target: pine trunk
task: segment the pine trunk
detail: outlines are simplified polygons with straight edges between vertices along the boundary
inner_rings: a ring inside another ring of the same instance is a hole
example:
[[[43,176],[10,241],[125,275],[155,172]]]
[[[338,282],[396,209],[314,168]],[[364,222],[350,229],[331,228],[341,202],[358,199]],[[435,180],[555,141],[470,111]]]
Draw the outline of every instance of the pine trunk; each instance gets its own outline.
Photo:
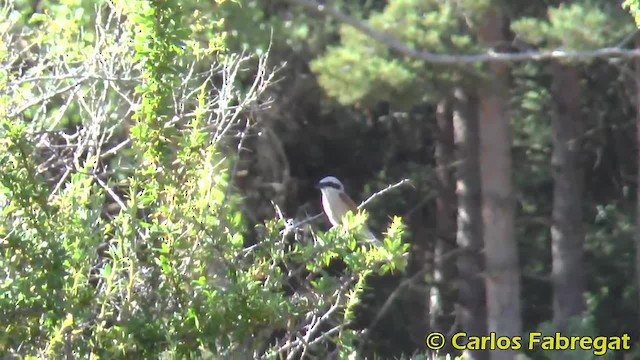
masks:
[[[552,248],[553,315],[554,324],[559,331],[566,331],[569,319],[581,313],[584,308],[583,294],[585,287],[583,260],[584,229],[582,221],[582,186],[583,178],[580,163],[580,139],[582,135],[580,130],[582,120],[581,105],[580,79],[577,68],[554,62],[551,69],[553,77],[552,87],[555,109],[552,119],[553,149],[551,164],[554,183],[554,191],[551,234]]]
[[[458,201],[456,241],[460,252],[456,262],[459,279],[457,315],[463,331],[472,336],[484,336],[487,331],[486,324],[485,297],[484,282],[481,274],[483,270],[483,260],[480,252],[483,247],[482,232],[481,193],[479,158],[479,142],[478,133],[477,102],[475,98],[468,96],[464,90],[456,89],[453,107],[454,113],[454,131],[458,154],[457,178],[456,191]],[[465,358],[483,360],[488,358],[488,353],[484,351],[465,351]]]
[[[436,285],[431,288],[431,328],[441,332],[449,332],[453,323],[453,303],[455,299],[453,295],[455,275],[455,262],[448,256],[455,248],[456,218],[455,213],[456,205],[455,182],[453,165],[455,157],[454,151],[453,122],[451,106],[451,101],[443,100],[438,104],[436,114],[438,129],[435,148],[436,170],[439,188],[436,200],[436,237],[434,253],[434,277]]]
[[[507,112],[508,93],[507,89],[509,70],[505,62],[493,62],[488,65],[487,78],[479,90],[479,108],[480,161],[482,192],[482,206],[484,233],[486,272],[487,312],[488,332],[494,332],[499,336],[521,336],[522,325],[520,314],[520,287],[519,264],[516,240],[514,236],[514,202],[512,186],[512,169],[510,124]],[[503,17],[498,7],[491,7],[485,14],[479,32],[480,42],[492,47],[505,41],[503,30]],[[491,352],[491,359],[513,359],[517,352],[506,350],[496,350]]]

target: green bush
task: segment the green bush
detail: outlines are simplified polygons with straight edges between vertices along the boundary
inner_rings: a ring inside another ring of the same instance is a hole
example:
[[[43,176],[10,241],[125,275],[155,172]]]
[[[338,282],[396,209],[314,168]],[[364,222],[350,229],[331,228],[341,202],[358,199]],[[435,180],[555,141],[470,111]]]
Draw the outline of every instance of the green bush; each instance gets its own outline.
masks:
[[[274,357],[313,352],[319,354],[333,346],[345,353],[353,350],[357,332],[348,326],[368,274],[402,270],[408,245],[401,242],[404,227],[398,218],[391,224],[384,247],[371,249],[357,242],[355,232],[332,231],[305,237],[285,219],[273,219],[251,230],[241,211],[242,198],[230,189],[234,174],[233,132],[245,124],[245,110],[259,110],[259,99],[274,76],[265,66],[265,57],[258,58],[258,68],[247,69],[250,57],[226,52],[223,32],[210,31],[222,22],[171,1],[139,1],[97,5],[67,2],[26,18],[24,8],[4,7],[0,20],[0,105],[0,354],[30,357],[126,358],[151,357]],[[335,257],[347,264],[341,275],[330,275],[326,270]],[[241,86],[237,74],[252,70],[253,82]],[[366,217],[360,213],[351,220],[357,230]]]

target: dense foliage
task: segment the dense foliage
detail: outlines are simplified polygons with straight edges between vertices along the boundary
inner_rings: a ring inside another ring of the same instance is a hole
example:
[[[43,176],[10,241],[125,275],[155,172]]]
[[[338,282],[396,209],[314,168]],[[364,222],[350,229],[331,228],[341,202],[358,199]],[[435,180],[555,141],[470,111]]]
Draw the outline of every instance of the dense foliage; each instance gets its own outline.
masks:
[[[274,77],[262,57],[239,55],[226,50],[221,21],[200,11],[169,2],[142,1],[95,4],[68,3],[28,15],[28,8],[8,5],[2,9],[2,56],[0,170],[1,248],[0,353],[52,358],[85,357],[229,356],[245,356],[316,351],[330,343],[340,343],[342,352],[349,352],[353,330],[347,328],[367,275],[403,267],[402,223],[398,219],[390,226],[386,246],[373,249],[359,245],[354,236],[335,231],[294,239],[281,219],[267,219],[248,240],[249,225],[240,210],[241,197],[229,187],[234,168],[233,133],[243,129],[248,111],[261,109],[262,96]],[[330,276],[322,269],[338,256],[346,264],[340,276]],[[252,73],[249,86],[243,87],[238,72]],[[356,227],[365,219],[360,215],[353,222]]]

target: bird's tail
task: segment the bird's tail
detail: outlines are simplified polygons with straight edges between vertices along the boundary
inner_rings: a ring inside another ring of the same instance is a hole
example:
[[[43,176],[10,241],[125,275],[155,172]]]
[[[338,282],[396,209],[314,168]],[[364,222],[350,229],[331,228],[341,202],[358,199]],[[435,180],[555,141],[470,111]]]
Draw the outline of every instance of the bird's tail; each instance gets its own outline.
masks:
[[[367,242],[372,243],[377,246],[381,246],[382,242],[377,238],[369,228],[365,225],[362,229],[362,234],[366,237],[367,241]]]

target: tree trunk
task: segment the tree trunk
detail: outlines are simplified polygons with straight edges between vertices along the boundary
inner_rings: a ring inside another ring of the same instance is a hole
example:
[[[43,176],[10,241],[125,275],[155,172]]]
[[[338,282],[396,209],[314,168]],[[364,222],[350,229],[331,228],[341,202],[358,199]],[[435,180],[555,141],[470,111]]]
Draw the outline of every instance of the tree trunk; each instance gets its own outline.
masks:
[[[456,239],[458,247],[461,251],[456,263],[459,277],[457,316],[463,330],[472,336],[482,336],[487,334],[486,324],[485,297],[484,283],[481,274],[483,270],[481,251],[483,247],[482,232],[481,193],[479,158],[479,142],[478,133],[477,100],[469,97],[462,89],[456,89],[453,106],[454,131],[458,154],[457,179],[456,192],[458,200],[457,221],[457,232]],[[488,351],[465,351],[465,358],[481,360],[488,359]]]
[[[555,63],[550,66],[553,77],[552,90],[555,110],[552,118],[553,150],[551,163],[554,186],[551,235],[552,249],[553,315],[553,321],[557,331],[566,331],[569,318],[580,314],[584,309],[583,293],[585,288],[583,272],[583,257],[584,229],[582,219],[582,190],[583,176],[580,164],[581,108],[580,78],[576,67]]]
[[[519,265],[516,240],[514,236],[514,203],[512,185],[511,137],[507,109],[508,94],[507,90],[509,70],[506,63],[493,62],[488,65],[487,78],[479,89],[479,101],[480,167],[482,191],[482,206],[484,233],[486,272],[487,312],[488,330],[500,336],[521,336],[522,325],[520,314],[520,286]],[[497,6],[493,6],[485,13],[479,32],[480,41],[489,47],[505,42],[503,32],[503,18]],[[491,352],[491,359],[514,359],[515,351],[495,350]]]
[[[455,249],[456,217],[455,218],[456,205],[455,182],[453,169],[454,157],[454,147],[453,122],[451,106],[451,101],[443,100],[438,104],[436,114],[438,129],[435,147],[436,171],[439,189],[436,199],[436,238],[434,252],[434,278],[437,285],[431,288],[430,304],[431,314],[431,329],[446,333],[450,331],[454,322],[453,313],[455,269],[455,262],[447,256]]]

